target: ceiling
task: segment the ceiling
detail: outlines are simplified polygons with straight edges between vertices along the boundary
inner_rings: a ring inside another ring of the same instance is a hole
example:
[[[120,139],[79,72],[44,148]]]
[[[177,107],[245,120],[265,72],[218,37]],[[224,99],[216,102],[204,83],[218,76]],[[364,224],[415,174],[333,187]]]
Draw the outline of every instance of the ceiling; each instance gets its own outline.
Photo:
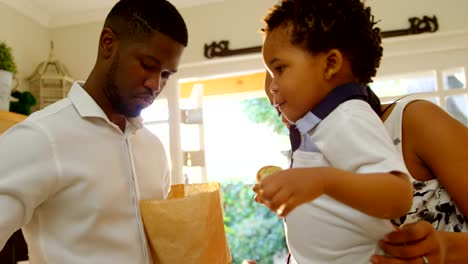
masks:
[[[56,27],[100,21],[103,19],[111,8],[118,0],[0,0],[0,2],[16,10],[26,16],[47,27]],[[168,0],[178,8],[185,8],[216,2],[221,2],[225,0]]]

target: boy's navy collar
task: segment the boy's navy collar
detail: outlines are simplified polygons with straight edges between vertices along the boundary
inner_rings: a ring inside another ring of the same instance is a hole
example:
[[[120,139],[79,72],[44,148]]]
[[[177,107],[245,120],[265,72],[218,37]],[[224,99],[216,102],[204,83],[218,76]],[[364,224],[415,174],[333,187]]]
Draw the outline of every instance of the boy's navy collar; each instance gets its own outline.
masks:
[[[345,101],[353,99],[360,99],[366,101],[368,95],[367,91],[367,87],[360,84],[352,83],[339,86],[334,89],[328,94],[325,97],[319,104],[300,119],[296,121],[295,125],[302,135],[311,130],[330,114],[336,108]]]
[[[290,135],[289,135],[293,153],[297,149],[305,142],[302,142],[303,137],[301,137],[314,128],[334,110],[341,104],[347,100],[356,99],[367,101],[368,94],[367,91],[367,87],[360,84],[350,83],[335,88],[313,109],[295,123],[289,127]],[[311,144],[305,144],[308,146],[304,146],[305,150],[315,150],[316,146],[311,141]]]

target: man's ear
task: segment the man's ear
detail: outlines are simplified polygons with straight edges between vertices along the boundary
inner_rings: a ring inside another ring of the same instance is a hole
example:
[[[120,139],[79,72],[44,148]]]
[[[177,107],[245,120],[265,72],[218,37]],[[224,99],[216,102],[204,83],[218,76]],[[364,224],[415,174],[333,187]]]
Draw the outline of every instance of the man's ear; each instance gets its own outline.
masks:
[[[102,58],[105,59],[109,59],[116,52],[118,47],[118,43],[116,35],[110,28],[105,27],[102,31],[101,33],[99,45],[100,53]]]
[[[343,54],[337,49],[332,49],[326,53],[326,65],[325,69],[324,76],[326,80],[331,80],[335,75],[341,71],[343,64]]]

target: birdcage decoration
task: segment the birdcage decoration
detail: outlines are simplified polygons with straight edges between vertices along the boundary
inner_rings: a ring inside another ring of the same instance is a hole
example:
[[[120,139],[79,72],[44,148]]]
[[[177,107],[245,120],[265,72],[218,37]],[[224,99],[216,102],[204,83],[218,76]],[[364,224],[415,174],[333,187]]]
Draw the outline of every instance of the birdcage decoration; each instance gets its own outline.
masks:
[[[54,56],[54,46],[52,41],[51,43],[51,47],[49,56],[47,60],[40,63],[36,68],[33,74],[27,78],[31,93],[36,97],[37,101],[36,109],[33,110],[41,109],[67,96],[68,93],[74,81],[64,64],[57,60]]]

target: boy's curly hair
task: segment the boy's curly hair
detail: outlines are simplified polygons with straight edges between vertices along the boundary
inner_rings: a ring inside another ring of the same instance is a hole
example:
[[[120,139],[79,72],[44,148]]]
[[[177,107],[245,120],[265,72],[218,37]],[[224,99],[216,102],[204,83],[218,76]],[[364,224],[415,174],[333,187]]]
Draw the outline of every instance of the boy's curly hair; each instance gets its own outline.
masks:
[[[264,19],[265,27],[261,30],[266,33],[281,26],[292,26],[291,43],[295,45],[301,45],[314,55],[321,52],[326,52],[332,49],[338,49],[348,58],[351,64],[353,74],[358,78],[361,84],[367,84],[372,82],[372,77],[376,76],[376,71],[380,64],[383,50],[381,43],[380,30],[378,27],[374,27],[376,23],[369,7],[365,7],[363,3],[359,0],[282,0],[271,9]]]

